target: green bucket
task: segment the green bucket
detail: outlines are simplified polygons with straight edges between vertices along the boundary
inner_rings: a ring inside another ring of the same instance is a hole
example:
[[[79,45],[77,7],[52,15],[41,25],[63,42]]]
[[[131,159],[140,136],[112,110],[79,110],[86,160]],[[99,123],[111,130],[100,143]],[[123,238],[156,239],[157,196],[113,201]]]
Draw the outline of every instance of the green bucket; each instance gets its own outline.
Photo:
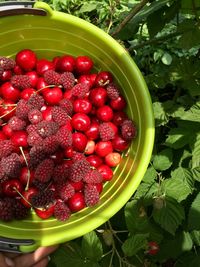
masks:
[[[151,99],[146,85],[142,75],[135,63],[125,49],[115,40],[99,28],[85,21],[74,16],[52,10],[46,3],[40,2],[36,2],[33,8],[28,5],[19,9],[19,6],[11,8],[4,7],[0,12],[0,55],[12,57],[20,50],[27,48],[34,50],[37,54],[39,58],[47,58],[51,59],[55,56],[66,54],[71,54],[75,56],[82,55],[88,55],[93,59],[97,70],[107,70],[112,72],[117,82],[122,87],[122,92],[128,104],[127,113],[136,123],[138,130],[137,138],[133,141],[129,151],[128,156],[124,156],[120,164],[115,170],[113,179],[104,185],[99,204],[91,208],[86,208],[78,212],[73,214],[69,220],[65,222],[60,222],[53,218],[43,220],[36,216],[33,211],[30,217],[22,221],[13,221],[9,223],[0,222],[0,235],[6,244],[9,245],[9,240],[16,245],[17,249],[22,252],[27,252],[35,250],[38,246],[47,246],[61,243],[79,237],[96,228],[105,222],[123,207],[136,190],[140,183],[148,166],[151,156],[154,140],[154,122]]]

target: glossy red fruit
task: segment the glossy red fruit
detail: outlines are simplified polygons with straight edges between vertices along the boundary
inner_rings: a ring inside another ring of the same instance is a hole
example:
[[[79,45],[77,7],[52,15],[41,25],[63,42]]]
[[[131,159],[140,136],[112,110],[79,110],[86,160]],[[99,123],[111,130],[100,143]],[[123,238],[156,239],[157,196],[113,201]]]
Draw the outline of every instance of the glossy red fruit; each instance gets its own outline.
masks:
[[[22,68],[22,69],[26,71],[30,71],[34,69],[36,65],[37,59],[35,52],[29,49],[25,49],[20,51],[16,54],[15,61],[16,59],[16,64]]]
[[[36,208],[34,209],[36,214],[41,218],[43,219],[47,219],[51,217],[54,213],[55,205],[55,203],[52,204],[48,206],[50,207],[44,208],[40,208],[42,209]]]
[[[95,73],[93,74],[84,74],[80,76],[79,75],[78,82],[81,83],[86,83],[91,89],[94,85],[94,83],[96,78],[96,74]]]
[[[113,122],[116,126],[120,126],[123,122],[125,120],[128,118],[127,114],[123,111],[118,111],[114,112],[112,123]]]
[[[88,138],[88,139],[93,140],[97,140],[99,137],[99,123],[95,122],[92,122],[87,130],[86,132],[85,130],[85,133]]]
[[[91,58],[87,56],[78,56],[75,60],[75,71],[80,74],[86,74],[90,72],[93,66],[93,62]]]
[[[108,166],[112,167],[116,167],[121,161],[121,154],[117,152],[112,152],[108,154],[105,156],[105,162]]]
[[[20,200],[23,205],[29,208],[31,207],[31,205],[30,201],[31,197],[32,197],[39,192],[38,191],[35,187],[30,187],[29,189],[23,192],[22,191],[22,196],[23,196]]]
[[[100,141],[96,143],[95,150],[96,154],[100,156],[100,157],[104,157],[113,151],[112,142],[110,141]]]
[[[82,152],[84,152],[85,149],[87,144],[88,139],[87,139],[86,135],[80,132],[74,132],[72,135],[72,145],[75,151]]]
[[[40,59],[39,61],[38,59],[36,66],[36,70],[37,74],[41,76],[48,70],[54,70],[54,66],[53,62],[50,61],[46,59]]]
[[[83,181],[74,182],[70,181],[70,183],[77,192],[82,190],[84,186],[84,185]]]
[[[96,78],[95,81],[95,85],[98,86],[104,86],[112,82],[113,80],[112,74],[110,72],[106,71],[103,71],[98,73]]]
[[[33,94],[37,91],[35,89],[31,88],[28,88],[24,89],[22,92],[21,90],[20,98],[26,100],[28,100],[32,94]]]
[[[107,100],[107,92],[105,88],[101,87],[97,87],[97,88],[92,89],[90,92],[89,98],[91,102],[94,106],[99,107],[104,106]]]
[[[63,72],[73,72],[75,67],[75,58],[73,56],[69,55],[65,55],[61,57],[57,60],[56,67],[56,71]]]
[[[126,101],[123,96],[119,96],[118,98],[110,101],[110,107],[111,105],[112,109],[117,110],[123,110],[126,106],[127,105]]]
[[[16,179],[12,179],[5,181],[3,184],[3,192],[6,196],[15,197],[15,196],[19,196],[19,195],[18,191],[19,192],[21,193],[23,189],[23,187],[20,181],[21,180]]]
[[[3,99],[6,100],[16,102],[19,100],[20,96],[20,90],[13,86],[12,85],[10,82],[5,82],[5,83],[1,85],[0,91]]]
[[[122,152],[128,148],[130,144],[128,141],[124,140],[121,136],[117,135],[112,141],[113,149],[117,151]]]
[[[74,153],[73,147],[69,147],[64,150],[64,156],[68,159],[69,158],[73,158],[71,157],[75,154]]]
[[[43,96],[45,101],[50,105],[57,105],[63,97],[63,94],[61,88],[57,87],[52,87],[54,88],[46,88],[44,92],[43,90]]]
[[[45,81],[43,77],[39,77],[37,81],[36,88],[36,89],[42,93],[43,93],[48,85]]]
[[[53,120],[52,119],[52,107],[50,106],[45,106],[41,108],[41,112],[44,120],[49,121]]]
[[[22,167],[19,177],[20,182],[24,185],[26,186],[28,181],[29,181],[29,185],[31,185],[33,180],[34,180],[34,172],[33,170],[29,170],[27,166],[23,167]]]
[[[10,80],[12,76],[12,71],[10,70],[4,70],[2,75],[1,78],[1,82],[5,82]]]
[[[2,129],[3,133],[9,138],[13,135],[14,131],[12,130],[8,124],[7,124],[3,126]]]
[[[83,113],[77,113],[72,116],[71,124],[74,129],[78,131],[81,131],[85,132],[89,127],[91,122],[89,116]]]
[[[105,105],[97,109],[97,118],[102,121],[104,122],[108,122],[112,120],[113,119],[113,115],[114,115],[113,111],[111,107],[107,105]]]
[[[0,131],[0,142],[2,140],[6,140],[7,138],[7,137],[3,131]]]
[[[95,147],[95,142],[92,140],[88,140],[84,153],[87,155],[90,155],[94,153]]]
[[[68,206],[72,212],[76,212],[81,210],[86,207],[83,193],[79,192],[76,192],[68,201]]]
[[[98,183],[94,184],[94,188],[95,186],[96,188],[99,193],[100,194],[103,190],[103,184],[101,183]]]
[[[148,250],[146,252],[147,254],[152,255],[156,255],[159,251],[159,246],[157,242],[155,241],[151,241],[149,242],[148,243]]]
[[[103,182],[109,181],[111,180],[113,176],[113,172],[111,168],[107,165],[105,164],[101,164],[103,165],[100,165],[97,169],[101,174],[103,178]]]
[[[17,147],[26,147],[28,146],[27,139],[28,135],[26,131],[20,130],[22,131],[18,131],[14,132],[12,136],[11,135],[11,140],[13,144]]]
[[[35,71],[30,71],[32,72],[27,72],[26,74],[29,78],[30,79],[31,87],[36,88],[37,83],[38,81],[38,77],[39,79],[37,72]]]
[[[5,100],[3,103],[3,106],[0,106],[0,117],[2,117],[3,121],[7,121],[12,117],[14,116],[15,112],[15,106],[12,105],[15,104],[14,102],[9,100]]]
[[[51,160],[52,158],[55,164],[59,164],[62,163],[64,156],[64,152],[61,150],[57,150],[55,153],[50,156]]]
[[[97,155],[93,154],[95,155],[91,155],[86,158],[88,162],[89,162],[92,167],[97,168],[104,163],[103,162],[103,161],[101,157]]]
[[[22,69],[19,65],[15,65],[13,69],[14,74],[19,75],[20,75],[24,74],[24,70],[22,70]]]
[[[87,114],[91,112],[92,108],[92,106],[91,102],[87,99],[76,99],[73,103],[73,108],[75,113],[83,113]]]

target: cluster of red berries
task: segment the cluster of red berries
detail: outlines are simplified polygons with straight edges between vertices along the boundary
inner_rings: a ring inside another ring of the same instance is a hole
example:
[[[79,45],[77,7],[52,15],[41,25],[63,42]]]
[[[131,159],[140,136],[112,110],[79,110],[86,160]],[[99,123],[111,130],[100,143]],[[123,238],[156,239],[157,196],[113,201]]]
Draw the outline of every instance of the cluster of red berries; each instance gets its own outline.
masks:
[[[65,55],[56,57],[51,60],[43,59],[38,59],[36,53],[28,48],[18,52],[14,59],[6,57],[0,57],[0,147],[0,220],[7,221],[26,218],[32,209],[43,219],[53,216],[61,221],[67,220],[71,214],[84,208],[94,206],[99,202],[104,183],[111,180],[113,176],[113,168],[120,163],[123,151],[127,149],[136,135],[136,128],[134,123],[125,112],[126,102],[113,78],[112,74],[108,71],[92,72],[94,62],[90,57]]]

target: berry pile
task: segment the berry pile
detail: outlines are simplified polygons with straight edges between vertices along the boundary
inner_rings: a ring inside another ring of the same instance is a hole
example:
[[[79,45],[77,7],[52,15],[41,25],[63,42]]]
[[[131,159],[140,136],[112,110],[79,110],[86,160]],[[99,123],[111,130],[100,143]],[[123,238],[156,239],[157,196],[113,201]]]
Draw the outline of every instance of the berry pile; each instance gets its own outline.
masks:
[[[40,217],[44,219],[52,216],[61,221],[67,220],[71,214],[84,208],[94,206],[99,202],[104,183],[111,180],[113,176],[113,168],[120,163],[123,151],[127,149],[136,135],[136,128],[134,123],[125,112],[126,102],[121,93],[110,72],[104,71],[93,73],[93,60],[87,56],[79,56],[75,57],[70,55],[56,56],[52,61],[38,58],[35,52],[29,49],[25,49],[18,52],[14,59],[2,56],[0,58],[0,168],[0,220],[7,221],[26,218],[32,209]]]

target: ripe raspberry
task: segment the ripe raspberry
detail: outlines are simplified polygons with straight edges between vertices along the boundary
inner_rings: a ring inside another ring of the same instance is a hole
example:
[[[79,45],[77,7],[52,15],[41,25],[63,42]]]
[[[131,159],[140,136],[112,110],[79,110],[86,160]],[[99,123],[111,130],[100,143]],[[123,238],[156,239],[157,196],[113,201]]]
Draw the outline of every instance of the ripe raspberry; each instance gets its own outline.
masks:
[[[37,124],[42,121],[43,117],[42,118],[42,114],[39,110],[35,109],[33,109],[29,111],[28,116],[29,121],[33,124]]]
[[[62,183],[56,184],[56,191],[58,195],[59,198],[66,202],[66,201],[74,195],[75,191],[74,187],[68,182],[64,182]]]
[[[28,208],[22,204],[22,203],[17,200],[14,200],[13,202],[13,206],[14,218],[18,220],[22,220],[24,219],[28,216],[29,212],[29,208]]]
[[[43,138],[35,131],[34,131],[30,133],[29,132],[27,139],[27,143],[28,141],[29,146],[35,146],[41,144],[43,142]]]
[[[34,174],[35,179],[40,180],[38,181],[44,182],[44,183],[49,181],[51,178],[53,174],[54,168],[54,164],[53,160],[49,159],[46,159],[44,160],[40,163],[39,164],[36,169],[35,172],[35,176]]]
[[[122,136],[125,140],[130,141],[136,137],[136,127],[133,121],[129,119],[127,120],[126,120],[122,123],[121,128],[121,132]]]
[[[69,90],[70,89],[74,86],[75,82],[75,78],[72,72],[65,72],[61,74],[60,78],[59,83],[62,84],[65,90]]]
[[[2,168],[6,175],[10,176],[11,177],[17,177],[20,173],[21,167],[22,167],[19,155],[15,153],[13,153],[7,157],[3,158],[2,157],[1,164]]]
[[[58,164],[60,165],[56,165],[54,169],[54,173],[52,177],[54,182],[60,184],[58,183],[62,183],[66,181],[69,176],[69,167],[65,167],[67,166],[64,164]]]
[[[59,85],[60,83],[60,74],[53,70],[49,70],[45,71],[44,75],[44,79],[47,84],[52,85]]]
[[[72,90],[71,93],[72,91],[72,96],[74,96],[78,98],[84,98],[85,96],[89,91],[89,85],[85,83],[79,83],[75,85],[71,90]]]
[[[4,198],[2,199],[1,197],[0,202],[0,220],[7,221],[12,221],[10,220],[14,219],[14,215],[12,199],[10,198]]]
[[[36,208],[45,208],[49,205],[55,201],[55,192],[53,190],[49,190],[47,189],[42,191],[41,192],[40,190],[38,194],[34,194],[31,198],[30,201],[33,207]]]
[[[107,141],[113,139],[114,139],[115,135],[115,133],[113,129],[110,125],[110,122],[104,122],[100,124],[99,127],[99,131],[100,137],[102,140],[103,141]]]
[[[83,180],[84,176],[90,171],[90,165],[88,161],[83,159],[84,160],[80,160],[76,162],[70,167],[70,171],[69,178],[72,182],[77,182]]]
[[[57,139],[61,147],[65,149],[66,148],[70,147],[72,144],[72,133],[66,129],[64,128],[60,128],[57,133],[56,136],[57,134]]]
[[[64,203],[60,201],[58,201],[55,206],[54,213],[55,218],[60,221],[65,221],[70,218],[71,214],[71,212],[67,205]]]
[[[101,183],[103,180],[102,174],[99,171],[95,169],[92,169],[84,176],[83,181],[89,184],[90,182],[90,184]]]
[[[25,156],[25,159],[24,156],[22,154],[18,157],[20,157],[20,161],[23,167],[25,165],[26,167],[26,162],[29,164],[30,164],[30,156],[28,151],[24,150],[23,152]],[[25,160],[26,157],[26,161]]]
[[[4,69],[5,70],[9,70],[14,68],[16,64],[15,61],[14,59],[13,61],[13,59],[1,56],[0,59],[0,67]]]
[[[34,169],[40,162],[46,158],[46,154],[42,146],[40,146],[36,145],[38,146],[33,146],[30,150],[30,169]]]
[[[70,120],[69,119],[69,117],[66,111],[60,107],[59,106],[55,106],[53,107],[52,108],[52,117],[55,122],[57,122],[59,126],[62,126],[66,124],[66,121]]]
[[[86,159],[85,155],[82,153],[74,151],[73,155],[72,156],[72,161],[75,162],[81,160]]]
[[[1,66],[0,69],[0,80],[3,75],[4,70]]]
[[[26,127],[26,122],[23,120],[22,120],[16,116],[13,116],[8,122],[8,124],[13,131],[17,131],[22,130]]]
[[[94,185],[90,184],[86,184],[84,188],[84,195],[86,206],[91,207],[95,205],[99,202],[100,198],[99,193],[97,189]]]
[[[32,109],[36,109],[40,110],[44,104],[44,98],[40,95],[36,94],[32,94],[28,100],[28,104]]]
[[[56,135],[52,135],[50,136],[49,136],[44,139],[43,140],[41,144],[42,147],[44,152],[47,154],[45,155],[50,155],[56,152],[58,148],[59,144],[58,139],[57,141],[57,137]]]
[[[66,111],[69,116],[71,116],[73,113],[73,106],[72,102],[68,99],[63,99],[58,103],[60,107]]]
[[[24,75],[14,75],[11,79],[11,84],[15,87],[16,87],[22,90],[23,89],[32,87],[31,86],[31,81],[29,77],[30,76]]]
[[[45,137],[51,136],[51,135],[55,134],[58,130],[59,127],[57,123],[53,121],[46,121],[44,120],[40,122],[37,125],[37,132],[38,132],[40,136]]]
[[[112,100],[117,99],[119,97],[120,93],[118,88],[116,84],[112,83],[109,83],[106,87],[108,97]]]
[[[27,126],[26,129],[27,133],[30,134],[33,132],[37,132],[37,125],[33,125],[31,124]]]
[[[42,192],[42,191],[46,191],[49,185],[49,182],[44,183],[39,181],[39,180],[34,179],[32,183],[33,186],[37,189]]]
[[[0,140],[0,158],[6,157],[10,155],[14,150],[15,148],[11,141],[9,140]]]
[[[28,114],[30,110],[30,106],[29,108],[28,103],[26,100],[22,99],[17,103],[16,110],[16,116],[21,119],[24,120],[26,120],[28,118]]]
[[[1,162],[0,164],[0,184],[8,180],[9,180],[9,178],[5,173],[1,165]],[[1,192],[0,194],[1,196]]]

